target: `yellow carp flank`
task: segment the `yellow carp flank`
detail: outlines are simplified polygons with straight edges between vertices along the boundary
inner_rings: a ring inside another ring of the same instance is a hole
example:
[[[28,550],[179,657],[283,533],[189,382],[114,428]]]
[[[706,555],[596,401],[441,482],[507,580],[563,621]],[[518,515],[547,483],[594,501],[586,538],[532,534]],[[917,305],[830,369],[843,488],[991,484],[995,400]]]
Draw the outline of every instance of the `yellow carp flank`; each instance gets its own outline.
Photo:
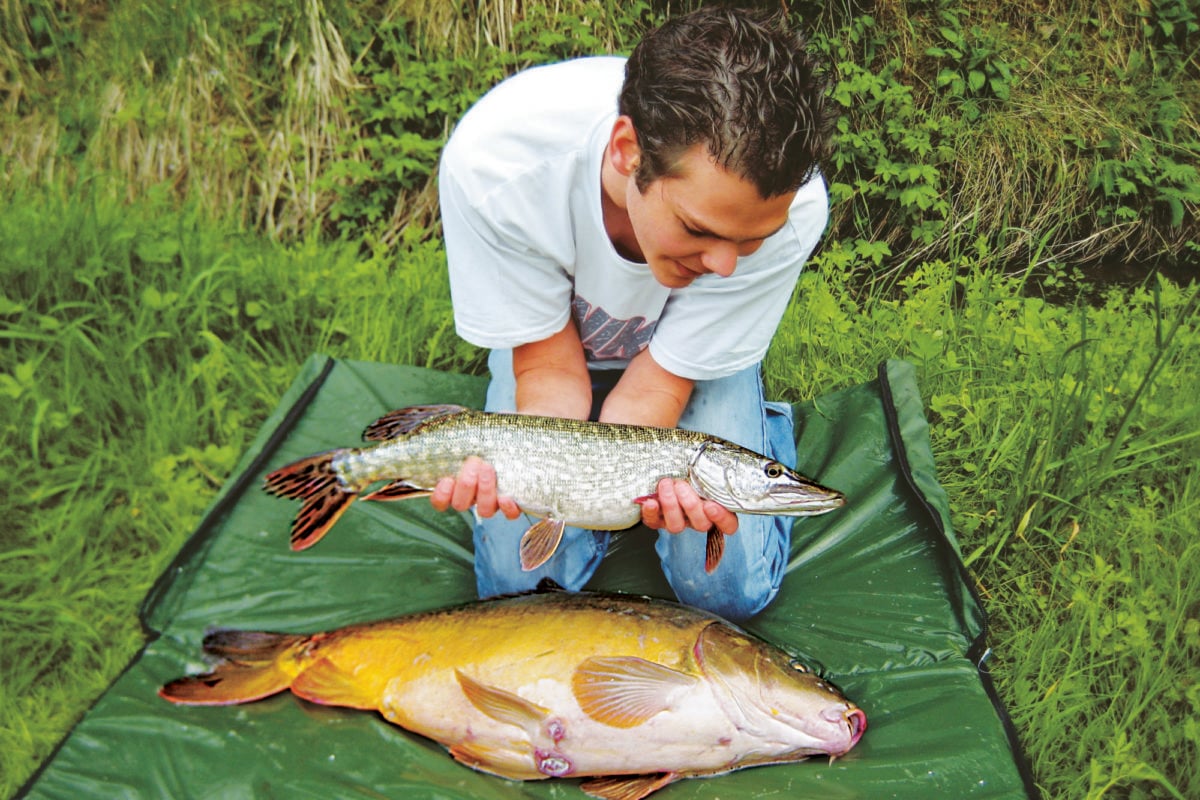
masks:
[[[173,680],[158,691],[169,702],[193,705],[226,705],[254,701],[289,689],[297,696],[316,703],[378,711],[390,722],[443,744],[457,761],[475,769],[516,780],[590,777],[580,788],[605,800],[637,800],[680,778],[714,775],[749,766],[799,761],[816,754],[843,755],[857,743],[866,727],[866,715],[832,686],[792,660],[786,653],[712,615],[671,602],[632,596],[540,591],[309,635],[219,630],[205,638],[204,650],[222,660],[211,674]]]
[[[521,564],[530,571],[552,557],[567,525],[600,530],[621,530],[641,521],[640,503],[653,496],[661,477],[687,479],[699,495],[739,513],[799,516],[822,514],[845,504],[843,494],[817,484],[777,461],[711,435],[683,430],[476,411],[455,405],[415,406],[390,413],[368,426],[363,437],[376,444],[361,448],[344,448],[317,454],[275,470],[265,478],[265,490],[274,495],[304,501],[291,529],[291,547],[297,551],[314,545],[358,497],[370,500],[398,500],[429,495],[440,478],[455,475],[466,458],[476,455],[496,467],[498,492],[511,496],[524,511],[543,518],[529,528],[520,542]],[[724,536],[715,530],[707,534],[706,569],[712,573],[724,552]],[[382,481],[385,485],[365,495],[369,487]]]

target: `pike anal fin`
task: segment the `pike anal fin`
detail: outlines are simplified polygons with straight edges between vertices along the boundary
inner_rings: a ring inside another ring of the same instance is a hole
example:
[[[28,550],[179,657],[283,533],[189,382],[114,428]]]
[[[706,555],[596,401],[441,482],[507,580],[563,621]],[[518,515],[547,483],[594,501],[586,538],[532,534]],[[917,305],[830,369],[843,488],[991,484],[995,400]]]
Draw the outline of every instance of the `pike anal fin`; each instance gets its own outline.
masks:
[[[565,527],[565,521],[557,519],[545,518],[540,520],[530,527],[522,537],[520,544],[520,557],[522,569],[527,572],[535,569],[551,558],[561,542]]]
[[[416,486],[404,480],[396,480],[383,486],[375,491],[363,496],[363,500],[380,501],[396,501],[428,496],[432,494],[432,490]]]

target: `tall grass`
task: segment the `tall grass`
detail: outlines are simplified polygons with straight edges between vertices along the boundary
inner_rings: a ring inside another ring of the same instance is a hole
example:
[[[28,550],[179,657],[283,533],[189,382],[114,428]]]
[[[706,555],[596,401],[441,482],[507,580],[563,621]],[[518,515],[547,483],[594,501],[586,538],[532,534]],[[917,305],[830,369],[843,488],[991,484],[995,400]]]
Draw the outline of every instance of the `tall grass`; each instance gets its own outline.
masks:
[[[84,5],[34,1],[0,4],[0,277],[0,462],[11,488],[0,496],[0,605],[6,637],[0,663],[0,797],[12,794],[141,645],[135,606],[187,535],[256,429],[310,352],[478,372],[482,355],[454,336],[431,178],[441,142],[457,114],[498,77],[533,62],[629,47],[643,26],[692,3],[394,3],[272,2],[263,7],[185,0],[168,13],[140,0]],[[790,5],[817,27],[817,42],[840,67],[835,99],[846,109],[833,163],[834,227],[798,290],[766,364],[770,393],[794,401],[869,379],[884,357],[917,363],[942,482],[950,494],[955,529],[992,618],[993,671],[1048,798],[1200,797],[1200,551],[1197,547],[1200,349],[1196,288],[1151,277],[1126,287],[1082,287],[1088,265],[1117,256],[1155,257],[1186,277],[1196,259],[1197,38],[1194,8],[1174,0],[1089,5],[1067,0],[994,4],[935,2]]]

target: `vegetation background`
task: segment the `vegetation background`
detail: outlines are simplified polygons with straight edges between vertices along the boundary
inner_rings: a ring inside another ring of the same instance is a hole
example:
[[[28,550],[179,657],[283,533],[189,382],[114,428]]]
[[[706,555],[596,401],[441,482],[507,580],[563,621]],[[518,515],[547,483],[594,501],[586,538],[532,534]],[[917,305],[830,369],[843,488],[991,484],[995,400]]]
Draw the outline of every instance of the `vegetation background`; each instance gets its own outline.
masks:
[[[2,0],[0,23],[0,464],[9,479],[0,499],[0,619],[0,797],[11,797],[142,645],[136,605],[188,535],[256,429],[310,352],[479,372],[483,358],[453,333],[432,178],[440,149],[455,120],[488,86],[521,67],[583,54],[627,51],[646,27],[697,2],[586,0],[268,0],[256,3],[213,0]],[[830,164],[832,226],[797,291],[766,365],[771,394],[794,402],[869,379],[880,359],[902,357],[918,365],[942,481],[951,497],[957,536],[991,615],[994,676],[1047,798],[1200,798],[1200,316],[1197,289],[1200,123],[1200,21],[1195,0],[1023,0],[1002,4],[972,0],[783,3],[835,69],[834,101],[844,110]]]

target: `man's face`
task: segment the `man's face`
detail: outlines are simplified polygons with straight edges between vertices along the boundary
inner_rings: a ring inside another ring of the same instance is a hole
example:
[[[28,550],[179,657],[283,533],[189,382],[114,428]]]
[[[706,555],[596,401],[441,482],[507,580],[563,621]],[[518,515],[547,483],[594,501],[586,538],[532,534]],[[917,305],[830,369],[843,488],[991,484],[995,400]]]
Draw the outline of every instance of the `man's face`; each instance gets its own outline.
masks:
[[[763,200],[752,183],[715,164],[703,145],[697,145],[685,153],[674,176],[657,179],[641,193],[632,177],[627,183],[626,209],[643,258],[659,283],[670,288],[683,288],[702,275],[712,273],[727,277],[734,272],[738,256],[748,256],[760,247],[764,240],[786,224],[793,193]]]

